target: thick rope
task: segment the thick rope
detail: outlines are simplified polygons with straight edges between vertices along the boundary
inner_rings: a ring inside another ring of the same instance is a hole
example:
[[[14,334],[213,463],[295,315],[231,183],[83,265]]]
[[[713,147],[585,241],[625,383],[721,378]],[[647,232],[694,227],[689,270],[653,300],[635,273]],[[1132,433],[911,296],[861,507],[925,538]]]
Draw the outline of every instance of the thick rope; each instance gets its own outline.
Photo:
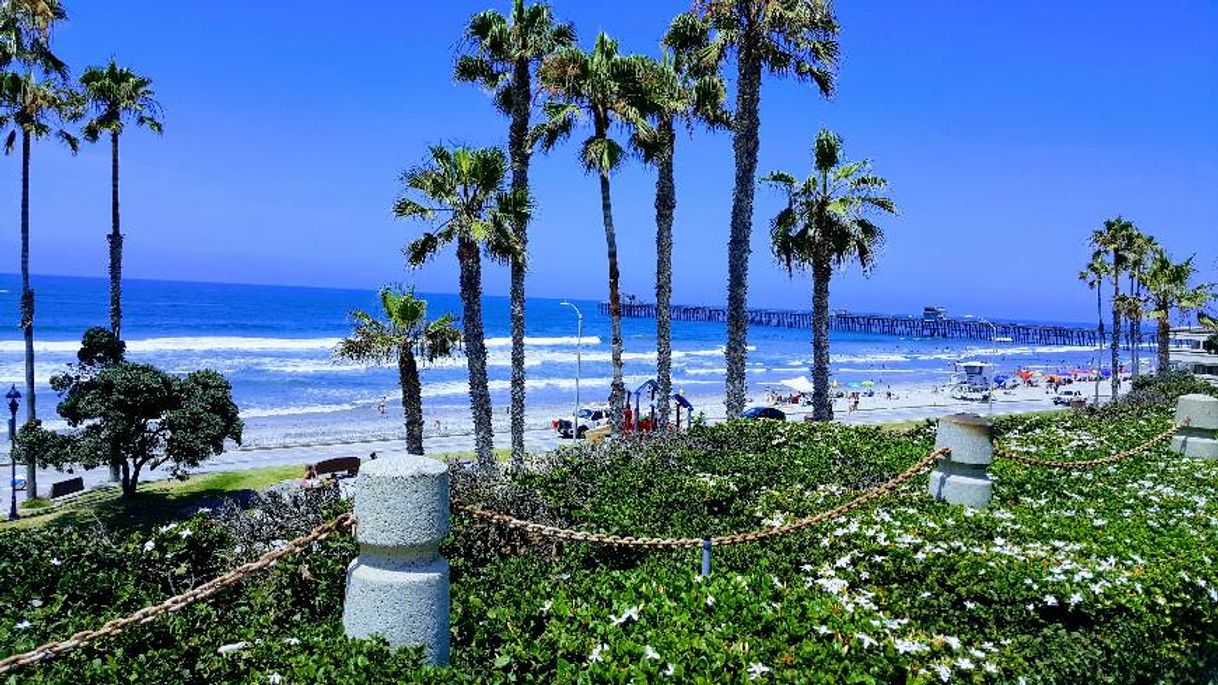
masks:
[[[1188,426],[1192,423],[1186,419],[1137,446],[1107,457],[1087,460],[1063,461],[1045,460],[1021,455],[1002,445],[995,445],[995,455],[1029,466],[1063,469],[1071,469],[1093,467],[1111,464],[1126,460],[1143,453],[1159,443],[1169,438],[1181,428]]]
[[[38,663],[57,655],[82,647],[106,637],[117,635],[130,627],[146,624],[165,614],[178,611],[241,581],[247,576],[272,567],[283,558],[299,552],[337,532],[351,528],[356,521],[352,513],[345,513],[333,521],[320,525],[308,533],[289,542],[285,545],[208,582],[156,604],[142,609],[128,616],[111,620],[98,629],[79,631],[65,640],[45,644],[31,651],[10,656],[0,661],[0,675],[19,667]]]
[[[924,471],[939,459],[950,453],[950,447],[935,450],[900,474],[881,484],[865,491],[857,497],[837,507],[778,527],[711,538],[712,545],[727,545],[753,542],[791,534],[840,517],[892,492],[904,483]],[[502,526],[549,538],[573,542],[581,542],[620,546],[659,548],[683,548],[698,547],[703,544],[703,538],[669,538],[625,536],[595,533],[561,528],[527,521],[499,512],[458,504],[453,507],[456,512],[491,521]]]

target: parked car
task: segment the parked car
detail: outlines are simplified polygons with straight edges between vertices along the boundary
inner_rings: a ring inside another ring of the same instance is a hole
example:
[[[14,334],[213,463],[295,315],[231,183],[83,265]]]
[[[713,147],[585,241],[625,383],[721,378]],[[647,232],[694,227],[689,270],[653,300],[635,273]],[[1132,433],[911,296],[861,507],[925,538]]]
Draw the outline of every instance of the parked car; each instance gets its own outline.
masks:
[[[1079,390],[1064,389],[1066,390],[1059,390],[1053,398],[1053,404],[1060,406],[1068,406],[1075,402],[1085,402],[1087,397]]]
[[[754,420],[761,419],[765,419],[783,421],[787,420],[786,414],[777,408],[760,406],[750,408],[741,414],[741,418]]]
[[[587,431],[609,424],[609,412],[606,408],[585,407],[579,411],[577,437],[583,439]],[[562,438],[571,439],[571,417],[557,418],[552,421],[552,425]]]

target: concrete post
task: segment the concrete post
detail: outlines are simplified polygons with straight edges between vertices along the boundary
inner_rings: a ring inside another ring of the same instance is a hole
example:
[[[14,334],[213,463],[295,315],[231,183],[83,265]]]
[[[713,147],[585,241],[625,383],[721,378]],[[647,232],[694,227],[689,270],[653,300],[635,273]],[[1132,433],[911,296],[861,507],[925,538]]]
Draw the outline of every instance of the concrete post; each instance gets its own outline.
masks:
[[[393,646],[423,645],[428,664],[446,665],[449,657],[449,566],[437,550],[449,527],[449,482],[446,464],[417,455],[400,455],[364,462],[355,483],[354,512],[357,519],[356,534],[361,553],[349,566],[343,616],[344,632],[350,637],[382,636]]]
[[[992,493],[992,482],[988,474],[988,467],[993,459],[990,421],[980,415],[963,413],[942,417],[937,426],[936,449],[947,446],[952,450],[948,457],[939,461],[935,470],[930,473],[929,490],[935,499],[976,508],[984,508],[989,504]]]
[[[1179,429],[1172,439],[1172,450],[1186,457],[1205,459],[1218,459],[1218,439],[1215,439],[1215,431],[1218,431],[1218,398],[1200,394],[1191,394],[1178,397],[1176,416],[1176,422],[1191,421],[1190,425]]]

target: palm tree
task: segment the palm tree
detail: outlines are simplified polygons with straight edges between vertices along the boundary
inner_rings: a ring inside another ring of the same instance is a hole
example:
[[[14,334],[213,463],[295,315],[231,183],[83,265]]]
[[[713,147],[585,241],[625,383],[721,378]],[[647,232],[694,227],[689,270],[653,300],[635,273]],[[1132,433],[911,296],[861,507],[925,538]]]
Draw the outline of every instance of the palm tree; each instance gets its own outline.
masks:
[[[479,466],[488,469],[494,466],[492,414],[486,367],[487,359],[481,309],[481,257],[483,252],[493,259],[507,261],[517,256],[520,251],[511,228],[531,210],[527,193],[505,188],[507,160],[501,149],[432,146],[428,162],[406,172],[403,178],[406,194],[399,198],[392,209],[396,217],[433,221],[433,229],[406,246],[405,253],[411,267],[421,266],[448,244],[455,243],[460,272],[460,293],[463,309],[462,330],[469,374],[471,409],[475,432],[475,447]]]
[[[433,321],[427,321],[426,301],[416,297],[413,292],[387,287],[379,292],[384,319],[379,319],[362,310],[353,310],[350,315],[354,327],[351,336],[342,340],[334,351],[335,357],[367,364],[397,363],[401,391],[408,454],[423,455],[423,419],[418,357],[422,357],[425,363],[453,355],[462,335],[452,324],[452,315],[446,314]]]
[[[602,32],[597,37],[592,52],[586,53],[575,47],[562,48],[543,62],[540,72],[541,84],[554,99],[546,104],[547,120],[539,130],[540,143],[548,150],[569,134],[579,119],[586,118],[592,123],[592,133],[581,145],[580,160],[585,171],[599,176],[602,215],[607,247],[609,302],[611,322],[611,352],[613,372],[610,395],[610,417],[613,434],[620,433],[624,415],[625,389],[622,373],[622,344],[618,257],[615,227],[613,222],[610,177],[625,157],[625,150],[610,135],[611,128],[618,123],[644,132],[649,129],[642,103],[642,78],[646,65],[643,57],[619,55],[617,42]]]
[[[671,395],[671,315],[673,228],[676,205],[674,162],[677,123],[690,129],[699,124],[715,129],[726,127],[730,121],[724,109],[725,87],[717,72],[698,73],[688,56],[666,52],[662,61],[649,60],[643,92],[653,127],[635,130],[631,142],[645,163],[654,165],[657,171],[655,202],[656,218],[656,290],[658,429],[663,432],[668,426]]]
[[[1130,251],[1137,229],[1132,223],[1119,216],[1104,222],[1103,228],[1093,230],[1090,239],[1090,244],[1093,248],[1092,259],[1106,260],[1108,274],[1112,280],[1111,378],[1112,386],[1112,394],[1114,399],[1120,390],[1120,362],[1119,358],[1121,319],[1121,299],[1120,278],[1128,268]]]
[[[869,218],[871,213],[896,214],[895,204],[885,193],[887,180],[872,173],[870,161],[845,162],[842,158],[842,139],[826,128],[817,133],[813,153],[814,170],[803,182],[786,172],[773,172],[762,180],[785,191],[788,204],[773,219],[771,241],[774,254],[791,274],[796,267],[811,268],[813,284],[813,418],[819,421],[830,420],[829,377],[829,285],[834,269],[856,261],[867,274],[874,264],[877,251],[884,239],[884,231]]]
[[[764,72],[813,84],[824,97],[832,94],[839,49],[836,39],[839,29],[829,0],[734,0],[730,2],[699,2],[697,11],[679,18],[673,22],[672,45],[679,51],[697,55],[704,69],[711,69],[733,55],[736,63],[736,104],[733,124],[735,175],[728,246],[728,268],[726,366],[726,408],[728,417],[737,417],[744,409],[747,393],[746,365],[747,347],[747,282],[759,142],[761,81]]]
[[[1157,323],[1157,371],[1160,376],[1165,376],[1169,370],[1170,342],[1170,317],[1173,310],[1185,312],[1198,310],[1205,306],[1214,297],[1213,284],[1191,285],[1197,271],[1191,257],[1181,262],[1173,262],[1162,248],[1155,248],[1147,261],[1146,267],[1141,277],[1148,293],[1148,313]]]
[[[1100,379],[1099,368],[1103,351],[1104,327],[1102,292],[1103,281],[1108,274],[1108,264],[1101,256],[1093,256],[1086,267],[1080,272],[1078,278],[1085,283],[1091,289],[1095,290],[1097,295],[1097,350],[1095,388],[1095,403],[1099,403],[1099,395]]]
[[[559,48],[574,44],[575,34],[572,24],[556,21],[548,4],[540,3],[525,6],[524,0],[514,0],[509,18],[494,10],[486,10],[471,17],[464,33],[470,53],[459,56],[455,66],[455,76],[458,81],[478,84],[492,92],[497,106],[510,119],[508,150],[512,173],[511,188],[523,192],[529,191],[528,172],[533,145],[529,135],[533,93],[532,76],[541,61]],[[515,470],[523,464],[524,453],[525,399],[525,276],[527,261],[527,220],[522,220],[513,227],[520,250],[520,255],[512,260],[510,270],[511,377],[510,402],[511,465]]]
[[[111,216],[112,224],[109,236],[110,320],[112,333],[121,340],[121,282],[123,237],[120,228],[119,193],[119,140],[128,122],[145,127],[159,135],[164,130],[160,119],[161,107],[154,97],[151,80],[117,64],[112,60],[105,68],[89,67],[79,79],[93,117],[86,122],[83,131],[84,138],[91,143],[97,142],[103,133],[109,133],[111,145]]]
[[[67,17],[57,0],[42,0],[38,2],[23,1],[10,3],[0,11],[0,64],[4,69],[0,74],[0,128],[8,129],[4,144],[5,154],[11,154],[20,139],[22,160],[21,186],[21,323],[25,346],[26,422],[37,421],[34,366],[34,292],[30,286],[29,251],[29,205],[32,140],[53,136],[65,143],[74,154],[78,148],[78,139],[59,125],[79,118],[82,106],[81,97],[65,85],[67,67],[50,49],[51,28],[54,22]],[[27,495],[31,498],[37,497],[37,464],[31,459],[27,465]]]
[[[1141,365],[1141,349],[1143,341],[1142,319],[1146,303],[1143,293],[1145,273],[1155,252],[1161,249],[1155,238],[1138,231],[1132,237],[1128,254],[1128,277],[1130,300],[1127,304],[1127,317],[1130,323],[1129,335],[1132,360],[1132,374],[1135,378],[1139,374]]]
[[[1218,354],[1218,319],[1204,312],[1197,312],[1197,318],[1198,324],[1205,330],[1210,333],[1209,337],[1204,341],[1202,346],[1204,350],[1210,353]]]

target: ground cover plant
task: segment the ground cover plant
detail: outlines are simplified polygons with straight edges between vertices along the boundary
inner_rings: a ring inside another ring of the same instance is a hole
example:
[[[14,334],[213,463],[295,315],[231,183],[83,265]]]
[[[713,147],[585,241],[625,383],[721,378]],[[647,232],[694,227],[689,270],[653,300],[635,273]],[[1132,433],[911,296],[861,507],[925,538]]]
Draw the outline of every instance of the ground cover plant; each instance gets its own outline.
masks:
[[[1178,459],[1162,444],[1139,458],[1093,469],[1049,471],[1002,460],[994,465],[995,497],[990,509],[975,511],[933,502],[923,476],[881,501],[811,531],[747,545],[716,548],[712,575],[699,578],[697,550],[635,551],[533,539],[458,516],[444,549],[452,564],[453,665],[443,670],[418,669],[415,655],[341,637],[343,570],[357,550],[348,536],[334,538],[269,573],[178,614],[19,674],[17,682],[112,682],[933,682],[1087,683],[1207,682],[1215,675],[1218,607],[1218,507],[1212,495],[1218,464]],[[934,432],[925,427],[898,434],[879,428],[754,422],[704,428],[660,442],[621,442],[546,455],[537,470],[497,484],[454,474],[455,497],[534,520],[600,532],[696,537],[763,528],[827,509],[908,466],[932,448]],[[0,649],[9,654],[131,611],[214,576],[257,550],[241,548],[230,521],[204,517],[118,536],[83,526],[0,533],[0,613]],[[1140,443],[1171,425],[1170,405],[1131,402],[1099,414],[1068,412],[997,420],[997,440],[1017,453],[1062,459],[1102,457]]]

